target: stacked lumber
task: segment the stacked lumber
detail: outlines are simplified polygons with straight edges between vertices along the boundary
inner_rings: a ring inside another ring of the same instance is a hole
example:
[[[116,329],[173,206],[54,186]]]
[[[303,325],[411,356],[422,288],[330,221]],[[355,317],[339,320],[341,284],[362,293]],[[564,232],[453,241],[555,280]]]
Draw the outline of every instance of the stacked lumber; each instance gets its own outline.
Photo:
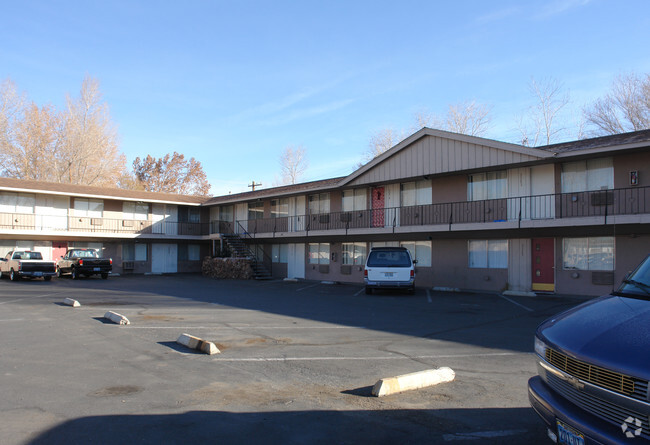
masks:
[[[202,274],[213,278],[230,279],[237,279],[244,280],[253,279],[254,274],[249,260],[244,258],[213,258],[207,257],[203,259],[202,268]]]

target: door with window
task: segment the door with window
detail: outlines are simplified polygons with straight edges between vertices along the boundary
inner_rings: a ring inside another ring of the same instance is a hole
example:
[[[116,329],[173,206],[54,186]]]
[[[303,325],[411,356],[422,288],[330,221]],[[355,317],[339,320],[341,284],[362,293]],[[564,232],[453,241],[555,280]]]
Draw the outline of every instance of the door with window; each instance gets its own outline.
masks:
[[[532,240],[532,291],[554,292],[554,274],[555,270],[554,263],[554,238],[537,238]]]

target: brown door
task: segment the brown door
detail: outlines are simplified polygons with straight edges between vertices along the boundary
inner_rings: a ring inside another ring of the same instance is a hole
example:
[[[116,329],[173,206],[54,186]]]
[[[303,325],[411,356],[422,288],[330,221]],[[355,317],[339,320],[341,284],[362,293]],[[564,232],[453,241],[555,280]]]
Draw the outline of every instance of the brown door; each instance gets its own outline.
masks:
[[[385,187],[375,187],[371,189],[372,199],[371,198],[372,207],[372,227],[384,227],[385,213],[384,214],[385,200]]]
[[[554,290],[554,238],[538,238],[532,240],[532,291],[542,291],[553,292]]]

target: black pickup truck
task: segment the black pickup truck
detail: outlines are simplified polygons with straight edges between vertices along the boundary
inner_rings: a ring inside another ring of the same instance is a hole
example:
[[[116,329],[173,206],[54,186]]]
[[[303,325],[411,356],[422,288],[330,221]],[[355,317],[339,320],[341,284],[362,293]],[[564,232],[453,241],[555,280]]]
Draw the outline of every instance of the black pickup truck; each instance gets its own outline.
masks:
[[[82,276],[90,276],[98,273],[103,279],[107,279],[112,270],[112,258],[101,258],[95,249],[69,249],[67,253],[58,260],[56,268],[57,278],[65,274],[69,273],[74,280],[78,279]]]

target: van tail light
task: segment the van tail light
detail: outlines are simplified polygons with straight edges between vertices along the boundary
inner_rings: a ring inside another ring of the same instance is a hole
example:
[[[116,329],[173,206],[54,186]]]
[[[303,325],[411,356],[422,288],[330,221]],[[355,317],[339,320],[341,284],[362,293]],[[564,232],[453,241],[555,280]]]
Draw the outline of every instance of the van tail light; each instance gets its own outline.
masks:
[[[83,266],[83,259],[80,259],[79,261],[79,265],[82,266]]]
[[[368,276],[368,270],[366,269],[364,269],[364,277],[367,278]]]
[[[413,278],[414,278],[415,271],[414,270],[410,270],[410,277]]]

